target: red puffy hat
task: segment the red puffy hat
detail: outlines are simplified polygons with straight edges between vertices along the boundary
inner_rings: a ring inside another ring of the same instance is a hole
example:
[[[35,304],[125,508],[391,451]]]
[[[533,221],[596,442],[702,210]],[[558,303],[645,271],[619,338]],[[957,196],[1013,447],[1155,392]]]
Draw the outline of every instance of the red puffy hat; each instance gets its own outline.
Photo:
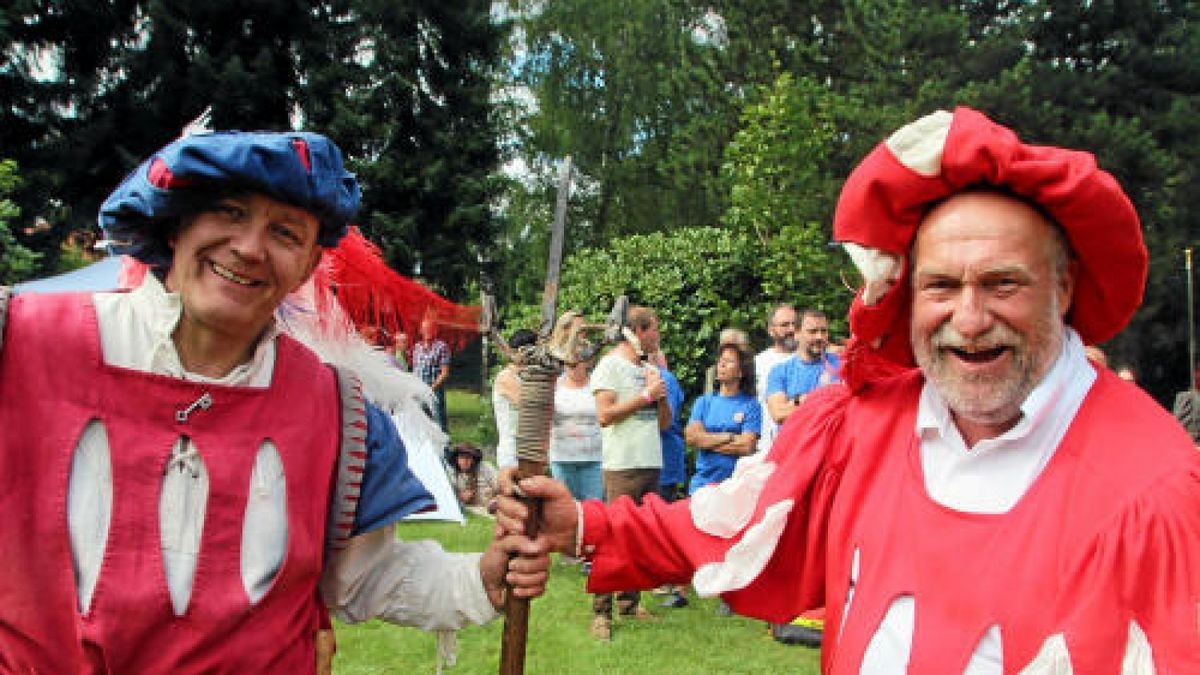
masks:
[[[849,176],[842,190],[834,217],[834,239],[887,253],[899,260],[906,259],[918,227],[929,209],[939,201],[973,186],[995,186],[1032,202],[1052,217],[1065,233],[1077,265],[1074,294],[1067,320],[1086,344],[1101,343],[1123,329],[1142,300],[1149,262],[1138,217],[1129,199],[1112,175],[1098,168],[1093,154],[1055,147],[1023,144],[1015,133],[974,110],[960,106],[952,115],[942,110],[906,125],[876,147]],[[893,287],[877,301],[868,305],[861,290],[850,309],[850,326],[859,350],[873,352],[895,366],[911,366],[915,363],[909,339],[911,294],[905,266]]]

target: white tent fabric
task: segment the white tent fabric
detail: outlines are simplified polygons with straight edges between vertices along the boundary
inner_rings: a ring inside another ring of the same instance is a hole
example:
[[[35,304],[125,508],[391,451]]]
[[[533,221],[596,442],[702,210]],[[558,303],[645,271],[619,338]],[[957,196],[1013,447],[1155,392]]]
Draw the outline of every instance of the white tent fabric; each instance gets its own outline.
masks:
[[[452,521],[465,524],[465,516],[455,494],[441,450],[433,440],[421,434],[406,434],[405,427],[396,416],[392,420],[396,425],[407,451],[410,469],[433,496],[436,502],[436,509],[410,515],[404,520],[429,520]]]

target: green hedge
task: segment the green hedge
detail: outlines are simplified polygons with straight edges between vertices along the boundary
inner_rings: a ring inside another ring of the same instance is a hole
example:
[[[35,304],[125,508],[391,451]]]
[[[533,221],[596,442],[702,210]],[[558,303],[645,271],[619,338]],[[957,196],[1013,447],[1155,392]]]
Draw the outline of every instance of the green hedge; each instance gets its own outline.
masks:
[[[837,281],[837,266],[843,253],[829,248],[817,227],[784,227],[768,247],[749,235],[711,226],[622,238],[603,248],[582,249],[565,260],[560,283],[559,310],[578,309],[596,322],[605,319],[616,297],[627,294],[631,302],[655,308],[660,320],[663,351],[691,399],[702,388],[704,371],[715,358],[716,341],[721,328],[734,326],[750,332],[758,347],[765,346],[765,314],[780,300],[803,306],[819,306],[829,314],[837,331],[851,296]],[[519,326],[536,327],[540,306],[527,304],[506,308],[506,333]]]

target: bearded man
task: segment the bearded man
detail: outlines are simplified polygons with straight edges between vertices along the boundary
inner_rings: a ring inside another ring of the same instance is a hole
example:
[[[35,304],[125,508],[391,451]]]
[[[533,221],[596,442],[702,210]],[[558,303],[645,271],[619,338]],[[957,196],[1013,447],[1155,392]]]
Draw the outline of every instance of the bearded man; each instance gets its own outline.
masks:
[[[839,358],[835,355],[827,352],[829,344],[829,330],[827,317],[820,310],[806,309],[800,313],[800,322],[798,348],[793,356],[772,368],[767,380],[766,399],[766,410],[775,423],[782,424],[814,389],[838,381]]]
[[[786,303],[780,303],[774,307],[768,317],[767,326],[767,333],[771,343],[755,356],[755,394],[763,411],[768,410],[767,395],[768,377],[773,368],[791,358],[796,353],[798,342],[795,335],[798,324],[798,316],[794,307]],[[757,450],[761,452],[769,451],[778,431],[778,425],[768,415],[764,415],[761,431],[757,444]]]
[[[557,485],[533,479],[521,482],[525,493],[546,497],[544,531],[560,546],[592,557],[591,590],[691,581],[701,595],[720,595],[737,613],[781,622],[822,603],[829,609],[821,663],[825,673],[942,673],[999,674],[1200,672],[1200,456],[1179,426],[1144,392],[1086,361],[1084,344],[1104,341],[1123,328],[1141,300],[1148,262],[1135,210],[1115,180],[1088,153],[1022,143],[1014,133],[971,109],[925,116],[886,139],[850,176],[839,200],[834,233],[850,247],[867,280],[850,313],[853,338],[842,370],[846,383],[819,389],[787,420],[770,454],[742,459],[730,480],[697,493],[689,503],[572,504]],[[502,525],[510,528],[525,509],[505,498]]]

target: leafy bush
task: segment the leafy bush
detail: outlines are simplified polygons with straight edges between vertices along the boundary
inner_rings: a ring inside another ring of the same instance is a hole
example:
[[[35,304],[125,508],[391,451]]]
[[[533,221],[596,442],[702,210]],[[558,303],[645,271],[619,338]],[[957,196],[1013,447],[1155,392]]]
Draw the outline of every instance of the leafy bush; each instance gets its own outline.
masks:
[[[33,273],[40,255],[17,242],[10,229],[10,224],[20,216],[20,210],[8,197],[21,183],[16,162],[9,160],[0,160],[0,284],[9,285],[29,278]]]
[[[760,279],[754,265],[759,254],[752,240],[723,229],[707,227],[625,237],[604,248],[584,249],[565,260],[560,286],[559,310],[578,309],[597,322],[606,318],[617,296],[627,295],[632,303],[649,306],[657,311],[662,329],[662,345],[672,368],[687,390],[695,392],[702,383],[703,372],[712,359],[718,332],[728,325],[748,330],[761,323]],[[509,326],[537,326],[539,307],[533,304],[510,308]]]
[[[853,268],[841,250],[830,245],[830,217],[839,184],[829,174],[826,159],[840,147],[835,115],[851,106],[846,101],[810,80],[784,74],[748,102],[742,116],[742,128],[727,148],[723,173],[732,186],[731,203],[722,227],[697,227],[614,239],[605,247],[580,249],[565,260],[560,286],[559,309],[578,308],[594,320],[604,319],[616,297],[627,294],[632,302],[656,309],[662,326],[662,347],[690,398],[699,392],[705,369],[713,362],[718,332],[728,326],[748,331],[760,347],[765,345],[765,314],[778,302],[822,309],[829,316],[835,335],[845,335],[845,312],[852,296],[841,278],[854,279]],[[506,308],[508,328],[539,326],[537,304]]]
[[[847,104],[837,95],[808,78],[794,78],[785,72],[770,86],[762,89],[746,104],[741,116],[741,127],[726,149],[722,170],[731,184],[731,204],[723,219],[731,228],[751,234],[768,247],[785,227],[810,226],[820,231],[819,222],[828,224],[841,182],[831,173],[828,161],[838,137],[835,109]]]
[[[830,170],[830,158],[838,152],[840,140],[837,116],[852,107],[849,101],[808,78],[794,78],[785,72],[746,104],[741,117],[742,126],[726,150],[723,170],[732,185],[731,204],[724,221],[732,228],[762,242],[763,255],[758,259],[764,301],[788,301],[800,308],[816,308],[827,312],[835,334],[843,334],[845,309],[852,296],[842,281],[842,272],[854,270],[843,253],[831,244],[831,220],[840,182]]]

